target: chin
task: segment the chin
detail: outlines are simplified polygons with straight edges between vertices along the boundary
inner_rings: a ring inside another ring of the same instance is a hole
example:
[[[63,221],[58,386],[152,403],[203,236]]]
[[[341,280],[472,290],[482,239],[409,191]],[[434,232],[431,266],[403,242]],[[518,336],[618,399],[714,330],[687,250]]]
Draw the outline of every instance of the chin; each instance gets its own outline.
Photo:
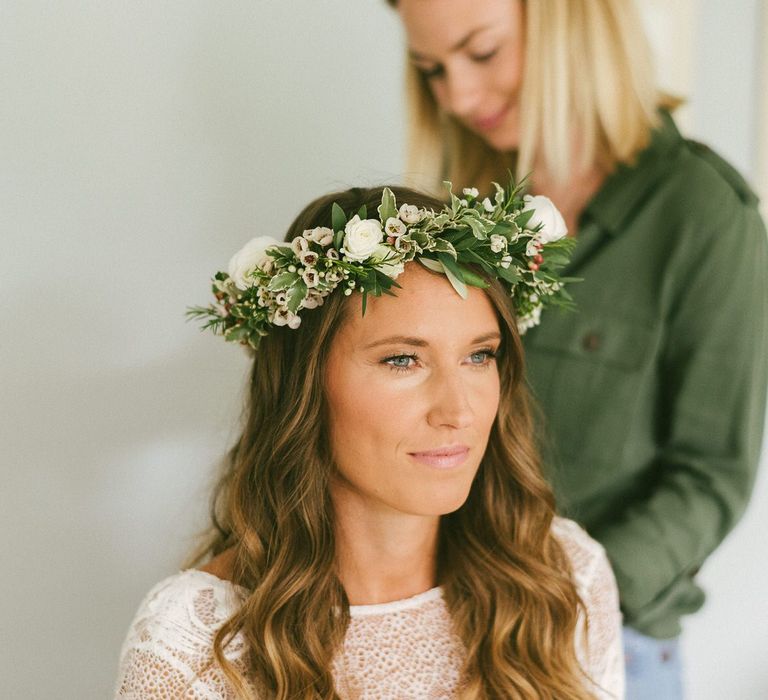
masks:
[[[493,149],[497,151],[513,151],[518,149],[519,145],[519,140],[516,133],[508,133],[501,130],[499,134],[485,134],[481,136],[486,143]]]
[[[441,492],[441,490],[437,490],[430,494],[425,494],[424,498],[418,503],[413,503],[408,510],[416,514],[431,516],[438,516],[447,515],[454,512],[463,506],[467,499],[471,488],[471,484],[464,489],[451,492]]]

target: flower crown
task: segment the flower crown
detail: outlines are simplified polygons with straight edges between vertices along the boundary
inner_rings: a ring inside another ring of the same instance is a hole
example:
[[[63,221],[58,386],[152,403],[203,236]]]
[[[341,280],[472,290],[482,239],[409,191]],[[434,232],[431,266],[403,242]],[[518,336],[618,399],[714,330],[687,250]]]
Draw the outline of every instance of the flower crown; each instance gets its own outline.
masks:
[[[562,285],[573,280],[560,277],[556,272],[567,263],[574,241],[565,237],[567,232],[562,216],[546,196],[521,196],[521,187],[511,182],[507,189],[493,182],[496,191],[493,202],[487,197],[480,202],[477,188],[463,189],[463,199],[454,195],[449,182],[450,202],[439,212],[403,203],[399,208],[392,190],[384,187],[377,218],[368,218],[365,206],[349,218],[336,202],[331,211],[332,228],[320,227],[309,229],[288,244],[267,236],[254,238],[229,260],[228,272],[217,272],[211,282],[216,302],[207,307],[190,308],[187,315],[204,320],[203,328],[256,349],[262,337],[274,326],[300,327],[302,312],[322,305],[326,297],[340,287],[348,297],[355,290],[361,294],[364,314],[368,295],[391,294],[406,263],[416,260],[430,270],[444,274],[459,295],[466,299],[468,286],[487,288],[487,278],[498,278],[508,290],[513,300],[520,334],[539,323],[542,309],[549,305],[572,306],[571,297]]]

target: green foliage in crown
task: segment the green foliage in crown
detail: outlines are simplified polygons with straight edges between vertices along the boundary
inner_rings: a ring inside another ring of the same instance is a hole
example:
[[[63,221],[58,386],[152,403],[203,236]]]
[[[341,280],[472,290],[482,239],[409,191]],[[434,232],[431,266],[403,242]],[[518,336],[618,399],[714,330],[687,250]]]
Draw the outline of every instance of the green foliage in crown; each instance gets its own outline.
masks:
[[[569,307],[573,304],[564,284],[573,280],[559,276],[558,271],[568,262],[574,241],[566,237],[567,230],[559,212],[547,197],[524,195],[512,181],[506,189],[494,182],[495,197],[479,200],[476,188],[464,189],[461,198],[454,194],[450,183],[445,183],[450,193],[450,202],[437,212],[404,203],[399,206],[391,189],[384,188],[376,218],[369,218],[365,206],[353,214],[345,213],[338,204],[332,204],[332,228],[322,227],[307,230],[287,244],[266,235],[253,239],[231,258],[227,272],[217,272],[213,279],[214,304],[189,309],[188,315],[203,320],[203,327],[224,336],[225,340],[242,343],[256,349],[260,341],[275,326],[300,327],[302,314],[323,304],[330,293],[361,294],[364,314],[368,295],[393,294],[405,265],[415,260],[432,271],[444,274],[457,293],[466,299],[468,286],[487,288],[489,278],[500,279],[512,298],[520,334],[539,323],[543,308],[555,305]]]

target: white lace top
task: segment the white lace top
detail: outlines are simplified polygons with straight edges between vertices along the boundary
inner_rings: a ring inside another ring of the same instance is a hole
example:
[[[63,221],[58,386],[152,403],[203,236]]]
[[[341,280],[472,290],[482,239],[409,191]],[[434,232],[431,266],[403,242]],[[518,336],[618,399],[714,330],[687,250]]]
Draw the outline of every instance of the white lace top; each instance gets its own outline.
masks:
[[[235,611],[244,590],[202,571],[188,570],[168,578],[156,585],[142,602],[121,651],[115,697],[148,700],[184,698],[195,700],[235,700],[236,696],[216,666],[210,663],[213,637],[219,626]],[[350,607],[350,622],[344,642],[332,665],[338,694],[345,700],[446,700],[456,697],[463,654],[462,642],[452,633],[451,620],[439,587],[409,598],[391,603]],[[577,653],[581,664],[595,684],[589,687],[598,699],[624,698],[624,667],[621,640],[621,622],[616,585],[603,549],[572,521],[557,518],[554,530],[573,562],[577,587],[589,613],[589,631],[586,645],[580,632],[577,636]],[[224,652],[235,664],[244,654],[244,641],[236,637]]]

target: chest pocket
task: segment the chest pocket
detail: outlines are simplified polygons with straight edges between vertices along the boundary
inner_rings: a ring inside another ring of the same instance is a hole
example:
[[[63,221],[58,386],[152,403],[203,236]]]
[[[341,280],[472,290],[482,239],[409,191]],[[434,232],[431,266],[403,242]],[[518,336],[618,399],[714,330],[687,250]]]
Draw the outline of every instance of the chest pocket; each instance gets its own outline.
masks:
[[[590,314],[560,314],[551,312],[541,326],[525,336],[528,381],[543,414],[545,440],[543,448],[545,462],[551,470],[556,491],[578,501],[588,497],[607,485],[604,480],[619,479],[622,472],[633,467],[629,463],[633,440],[644,442],[651,430],[650,402],[653,396],[654,370],[659,336],[654,326],[614,315]]]

